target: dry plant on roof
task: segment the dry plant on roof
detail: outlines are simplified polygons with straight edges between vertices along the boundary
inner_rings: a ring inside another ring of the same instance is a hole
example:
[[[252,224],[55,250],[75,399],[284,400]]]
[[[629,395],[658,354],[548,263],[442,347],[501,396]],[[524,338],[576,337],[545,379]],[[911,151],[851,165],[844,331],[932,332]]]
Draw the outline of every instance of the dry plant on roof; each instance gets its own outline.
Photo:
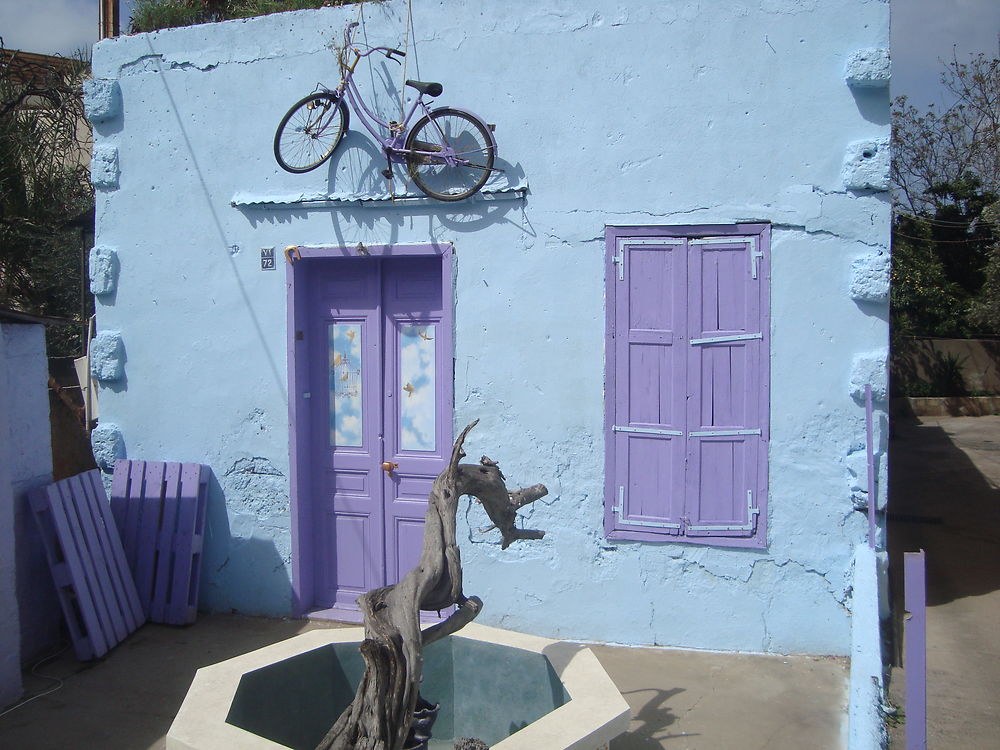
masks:
[[[369,591],[357,600],[364,617],[365,639],[360,648],[366,668],[354,699],[318,746],[316,750],[402,750],[407,742],[418,703],[423,647],[461,629],[479,614],[483,601],[463,594],[460,552],[456,536],[456,514],[459,497],[469,494],[479,500],[496,529],[501,532],[503,549],[518,539],[542,539],[544,531],[516,528],[516,510],[548,494],[542,484],[509,492],[497,463],[483,456],[479,464],[460,464],[464,439],[479,420],[467,426],[456,441],[447,467],[434,481],[425,518],[423,547],[419,563],[399,583]],[[454,605],[458,607],[450,617],[422,631],[418,612],[444,610]]]

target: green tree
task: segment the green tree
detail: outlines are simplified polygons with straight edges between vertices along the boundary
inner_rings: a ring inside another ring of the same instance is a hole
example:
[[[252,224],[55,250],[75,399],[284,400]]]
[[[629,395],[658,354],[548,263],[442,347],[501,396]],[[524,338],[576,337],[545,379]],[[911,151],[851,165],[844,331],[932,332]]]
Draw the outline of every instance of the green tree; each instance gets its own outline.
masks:
[[[85,285],[84,252],[93,234],[94,195],[89,178],[90,130],[83,112],[81,83],[89,76],[89,65],[81,59],[48,58],[0,49],[0,305],[78,321],[80,326],[49,329],[49,355],[70,355],[82,352],[80,331],[90,303]]]
[[[940,80],[957,102],[940,115],[932,106],[921,113],[901,96],[895,103],[893,124],[894,154],[892,170],[894,185],[892,325],[896,335],[964,336],[1000,330],[1000,251],[996,250],[1000,234],[996,213],[1000,191],[1000,61],[979,54],[966,64],[954,59],[947,64]]]

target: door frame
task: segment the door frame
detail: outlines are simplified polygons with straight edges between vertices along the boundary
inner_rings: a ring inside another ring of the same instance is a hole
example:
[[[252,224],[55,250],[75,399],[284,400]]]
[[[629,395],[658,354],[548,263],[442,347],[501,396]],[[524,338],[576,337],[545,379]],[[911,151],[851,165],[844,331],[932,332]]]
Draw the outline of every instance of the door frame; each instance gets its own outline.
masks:
[[[286,249],[286,318],[289,452],[291,564],[292,578],[292,615],[299,618],[314,607],[315,595],[313,534],[305,532],[312,526],[312,471],[309,445],[310,425],[310,412],[300,384],[308,384],[308,340],[304,333],[307,314],[306,276],[319,263],[335,263],[337,259],[366,257],[383,258],[424,256],[441,258],[443,323],[452,331],[451,351],[454,352],[454,248],[451,242],[440,243],[342,246],[296,246]],[[453,380],[453,371],[446,374]]]

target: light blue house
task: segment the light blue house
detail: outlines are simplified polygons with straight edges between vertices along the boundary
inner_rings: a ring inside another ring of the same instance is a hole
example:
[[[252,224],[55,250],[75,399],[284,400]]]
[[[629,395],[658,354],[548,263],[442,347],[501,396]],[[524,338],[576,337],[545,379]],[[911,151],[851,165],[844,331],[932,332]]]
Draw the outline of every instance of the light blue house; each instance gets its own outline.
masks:
[[[476,418],[467,453],[499,460],[512,487],[544,482],[551,493],[528,510],[528,525],[548,531],[544,540],[502,548],[479,507],[464,499],[459,515],[466,592],[484,598],[483,622],[552,637],[713,649],[845,655],[860,648],[851,624],[875,605],[875,557],[868,552],[864,386],[874,386],[877,453],[883,448],[888,272],[888,1],[766,0],[756,3],[562,1],[516,6],[479,0],[416,2],[409,32],[404,1],[365,5],[359,39],[408,51],[406,77],[444,84],[438,103],[466,107],[496,126],[498,172],[479,195],[449,204],[421,196],[397,166],[390,199],[377,144],[355,123],[328,163],[307,174],[288,174],[275,163],[271,141],[282,113],[319,83],[338,84],[334,43],[358,8],[323,9],[125,37],[97,44],[88,106],[96,129],[97,242],[94,263],[100,333],[91,365],[103,384],[96,452],[107,467],[115,456],[207,463],[213,470],[201,596],[205,609],[354,618],[357,593],[394,580],[413,562],[427,490],[457,432]],[[358,68],[363,93],[389,116],[398,111],[403,69],[375,56],[371,70]],[[880,503],[884,501],[885,461],[878,461]]]

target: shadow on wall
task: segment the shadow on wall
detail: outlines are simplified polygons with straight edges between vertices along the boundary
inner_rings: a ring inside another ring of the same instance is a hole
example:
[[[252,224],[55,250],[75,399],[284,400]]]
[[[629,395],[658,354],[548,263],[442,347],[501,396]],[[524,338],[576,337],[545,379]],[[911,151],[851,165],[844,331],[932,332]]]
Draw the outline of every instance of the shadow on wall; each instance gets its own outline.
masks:
[[[894,342],[891,360],[892,391],[895,396],[932,397],[1000,394],[1000,341],[987,339],[939,339],[906,337]]]
[[[237,612],[250,615],[289,616],[292,610],[292,590],[289,561],[281,554],[268,532],[268,527],[255,517],[229,507],[225,491],[213,471],[209,482],[199,609],[208,612]],[[270,532],[288,534],[287,527],[275,528]]]
[[[941,427],[910,419],[896,419],[890,447],[888,538],[894,616],[902,617],[902,557],[904,552],[924,549],[927,554],[927,590],[929,606],[941,605],[958,599],[986,594],[1000,589],[1000,490],[978,470],[969,457]],[[1000,450],[999,437],[996,443],[986,439],[972,446],[980,450]]]

